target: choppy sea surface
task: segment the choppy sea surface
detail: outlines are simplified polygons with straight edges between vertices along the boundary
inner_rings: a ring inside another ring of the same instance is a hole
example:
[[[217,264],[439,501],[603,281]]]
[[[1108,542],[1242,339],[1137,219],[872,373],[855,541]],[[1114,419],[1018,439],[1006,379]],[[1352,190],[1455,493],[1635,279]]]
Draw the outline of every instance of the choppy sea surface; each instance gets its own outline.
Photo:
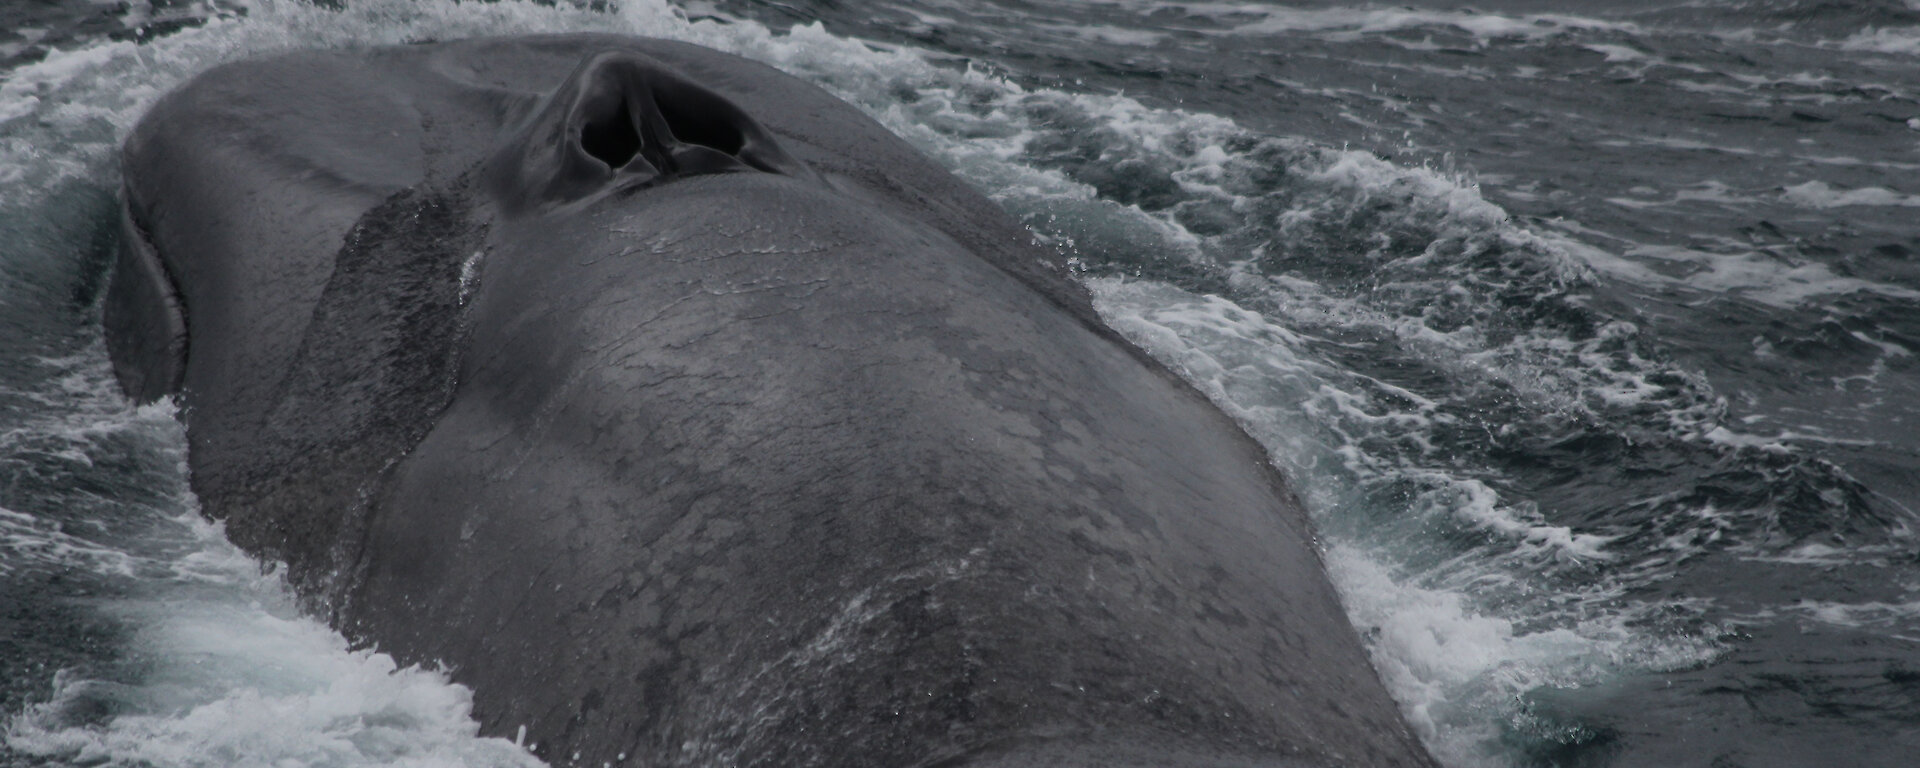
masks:
[[[1920,758],[1920,173],[1920,2],[1796,0],[1324,3],[990,0],[499,3],[369,0],[316,5],[288,0],[65,0],[0,6],[0,766],[539,766],[510,739],[476,733],[467,692],[436,670],[402,669],[300,614],[275,569],[233,549],[187,491],[183,434],[168,403],[134,408],[116,391],[103,348],[97,303],[116,235],[117,143],[157,96],[216,63],[282,50],[561,30],[615,31],[687,40],[761,59],[853,102],[999,201],[1075,264],[1109,323],[1184,374],[1260,439],[1310,502],[1334,580],[1380,674],[1427,745],[1447,766],[1912,766]]]

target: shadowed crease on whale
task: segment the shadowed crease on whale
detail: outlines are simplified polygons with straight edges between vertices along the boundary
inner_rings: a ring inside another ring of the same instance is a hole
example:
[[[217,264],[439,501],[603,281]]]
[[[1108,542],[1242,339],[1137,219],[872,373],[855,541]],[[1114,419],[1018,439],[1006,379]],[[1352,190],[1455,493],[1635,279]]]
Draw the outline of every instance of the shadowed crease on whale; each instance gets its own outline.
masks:
[[[105,304],[105,329],[118,377],[137,400],[176,395],[187,426],[193,489],[241,547],[286,564],[296,589],[351,637],[409,662],[440,664],[473,690],[482,732],[524,739],[556,766],[1431,766],[1372,670],[1325,576],[1306,516],[1258,445],[1196,391],[1102,325],[1079,287],[1004,212],[850,106],[777,70],[687,43],[573,34],[294,54],[219,67],[162,99],[126,140],[123,247]]]

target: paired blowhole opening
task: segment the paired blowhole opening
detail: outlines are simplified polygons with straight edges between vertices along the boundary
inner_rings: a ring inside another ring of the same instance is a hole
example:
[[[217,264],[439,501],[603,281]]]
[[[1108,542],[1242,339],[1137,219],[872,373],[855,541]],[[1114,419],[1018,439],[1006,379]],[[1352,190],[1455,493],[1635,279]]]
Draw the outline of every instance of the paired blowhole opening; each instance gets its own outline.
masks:
[[[704,146],[728,155],[738,155],[746,144],[746,138],[730,117],[733,110],[715,100],[702,98],[698,92],[662,93],[656,91],[650,100],[652,109],[636,109],[630,94],[624,94],[608,108],[587,115],[581,131],[581,149],[614,170],[624,167],[651,144],[655,152],[670,156],[673,144]],[[658,121],[650,126],[648,118],[656,116]]]
[[[489,160],[486,177],[507,211],[561,205],[615,193],[628,193],[693,176],[759,171],[817,183],[818,179],[806,165],[786,154],[777,140],[742,109],[724,96],[674,72],[655,61],[630,52],[607,52],[587,58]]]
[[[581,147],[589,155],[616,169],[625,166],[641,149],[641,138],[624,97],[618,103],[615,109],[590,117],[582,128]]]

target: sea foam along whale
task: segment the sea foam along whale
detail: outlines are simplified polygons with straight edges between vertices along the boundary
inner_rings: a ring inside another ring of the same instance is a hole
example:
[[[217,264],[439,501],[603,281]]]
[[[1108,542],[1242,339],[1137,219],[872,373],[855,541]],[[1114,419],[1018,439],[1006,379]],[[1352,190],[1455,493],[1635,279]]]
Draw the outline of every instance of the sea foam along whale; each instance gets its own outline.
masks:
[[[286,565],[299,592],[350,636],[409,662],[442,664],[472,689],[483,732],[522,737],[554,764],[664,766],[1431,766],[1376,677],[1324,573],[1307,517],[1257,444],[1195,390],[1101,324],[1078,285],[1001,210],[847,104],[768,67],[684,43],[588,35],[490,39],[294,54],[218,67],[161,100],[126,140],[124,244],[103,312],[116,373],[137,400],[176,395],[187,428],[193,489],[239,545]]]

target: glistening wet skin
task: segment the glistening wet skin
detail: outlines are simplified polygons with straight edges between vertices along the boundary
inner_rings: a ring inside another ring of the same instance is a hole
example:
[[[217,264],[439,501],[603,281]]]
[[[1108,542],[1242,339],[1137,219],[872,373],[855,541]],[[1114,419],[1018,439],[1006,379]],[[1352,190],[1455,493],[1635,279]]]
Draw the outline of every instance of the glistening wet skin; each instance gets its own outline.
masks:
[[[999,207],[848,104],[777,71],[710,49],[654,39],[580,35],[482,39],[360,51],[308,51],[214,68],[161,100],[133,131],[123,152],[128,200],[162,201],[153,244],[176,259],[193,348],[179,389],[195,496],[241,547],[286,565],[293,588],[348,635],[408,663],[443,665],[473,692],[480,728],[563,762],[909,765],[971,754],[973,763],[1232,766],[1274,761],[1432,766],[1368,663],[1322,567],[1304,508],[1257,442],[1194,388],[1097,319],[1085,286]],[[336,180],[360,169],[420,168],[419,177],[392,191],[365,184],[348,206]],[[245,221],[306,216],[331,236],[295,238]],[[421,141],[350,142],[341,137],[422,126]],[[109,320],[149,312],[137,291],[105,305]],[[151,356],[115,354],[126,379],[143,379]],[[443,74],[483,67],[492,81],[474,87]],[[522,118],[496,105],[539,105]]]

